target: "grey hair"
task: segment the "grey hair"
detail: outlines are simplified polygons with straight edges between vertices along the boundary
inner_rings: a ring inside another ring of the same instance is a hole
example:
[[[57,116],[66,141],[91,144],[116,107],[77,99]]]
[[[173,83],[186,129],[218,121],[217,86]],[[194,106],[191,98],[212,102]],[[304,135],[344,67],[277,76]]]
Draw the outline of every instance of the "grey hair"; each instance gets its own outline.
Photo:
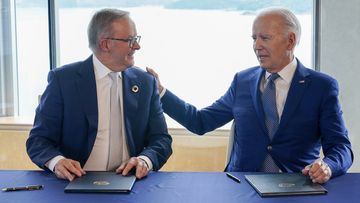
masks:
[[[117,9],[115,9],[106,8],[98,11],[94,14],[88,26],[87,30],[89,47],[92,51],[96,53],[100,48],[99,47],[99,39],[105,35],[111,35],[112,29],[112,23],[117,20],[122,19],[130,19],[129,14],[130,16],[129,12]]]
[[[299,44],[301,36],[301,26],[299,21],[295,14],[293,13],[289,10],[284,8],[276,7],[269,7],[271,8],[266,8],[260,11],[257,17],[272,14],[278,15],[283,18],[287,31],[287,35],[290,31],[291,32],[295,33],[296,39],[296,43]]]

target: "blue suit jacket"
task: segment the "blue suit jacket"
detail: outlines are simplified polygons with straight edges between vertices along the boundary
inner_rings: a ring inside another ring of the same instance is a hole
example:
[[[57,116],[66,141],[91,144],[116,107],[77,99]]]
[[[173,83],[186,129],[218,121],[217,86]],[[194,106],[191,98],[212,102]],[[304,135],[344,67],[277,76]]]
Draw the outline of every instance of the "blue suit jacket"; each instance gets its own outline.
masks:
[[[338,99],[338,85],[336,80],[324,74],[305,68],[299,61],[291,84],[278,129],[274,136],[273,141],[269,139],[264,121],[264,115],[259,87],[262,78],[265,72],[261,67],[254,67],[237,73],[230,87],[224,95],[213,104],[200,110],[190,104],[184,102],[169,91],[162,97],[163,108],[166,113],[195,134],[203,134],[224,125],[234,119],[236,126],[232,152],[230,160],[225,170],[230,171],[258,171],[262,165],[269,146],[269,152],[282,171],[287,172],[299,172],[308,164],[319,158],[320,147],[322,146],[325,157],[324,161],[329,165],[334,176],[345,173],[352,163],[353,157],[351,146],[343,120],[342,113]]]
[[[28,153],[33,162],[40,167],[45,168],[45,163],[57,155],[61,155],[78,161],[84,166],[92,150],[96,138],[98,127],[98,109],[95,76],[92,60],[92,56],[84,61],[75,63],[50,71],[48,78],[48,85],[42,96],[41,101],[36,110],[36,114],[34,124],[26,144]],[[152,161],[154,170],[160,169],[172,153],[171,146],[172,139],[168,133],[167,127],[161,106],[155,78],[136,67],[131,67],[123,71],[123,93],[124,117],[125,127],[130,156],[146,155]],[[131,91],[134,84],[140,88],[138,92]]]

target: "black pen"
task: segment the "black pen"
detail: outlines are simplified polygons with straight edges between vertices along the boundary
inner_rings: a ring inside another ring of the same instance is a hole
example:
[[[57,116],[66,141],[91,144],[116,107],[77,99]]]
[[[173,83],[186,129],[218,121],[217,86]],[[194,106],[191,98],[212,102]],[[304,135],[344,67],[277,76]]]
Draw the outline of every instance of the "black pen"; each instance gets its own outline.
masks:
[[[26,186],[17,187],[3,188],[2,191],[4,192],[16,191],[29,190],[39,190],[43,189],[43,185],[30,185]]]
[[[227,176],[233,180],[239,183],[241,183],[240,179],[233,175],[229,173],[226,173]]]

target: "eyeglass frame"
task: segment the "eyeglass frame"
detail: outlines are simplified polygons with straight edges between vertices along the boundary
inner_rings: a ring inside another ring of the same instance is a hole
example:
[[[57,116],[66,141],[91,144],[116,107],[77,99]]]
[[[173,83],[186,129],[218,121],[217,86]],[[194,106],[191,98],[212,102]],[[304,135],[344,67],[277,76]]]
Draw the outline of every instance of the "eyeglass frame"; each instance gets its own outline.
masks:
[[[126,39],[118,38],[108,37],[103,39],[114,40],[119,41],[126,42],[128,43],[128,47],[131,48],[133,48],[135,44],[135,42],[139,44],[141,39],[141,36],[137,36],[139,35]]]

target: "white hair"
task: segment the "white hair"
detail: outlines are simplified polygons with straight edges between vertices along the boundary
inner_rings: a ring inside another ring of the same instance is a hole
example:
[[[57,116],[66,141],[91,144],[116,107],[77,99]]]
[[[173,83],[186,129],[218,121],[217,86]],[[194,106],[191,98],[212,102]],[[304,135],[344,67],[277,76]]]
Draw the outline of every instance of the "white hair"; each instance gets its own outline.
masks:
[[[276,7],[271,7],[269,8],[261,9],[257,16],[258,17],[266,15],[279,15],[284,21],[284,25],[285,23],[287,33],[292,32],[295,34],[296,38],[296,43],[299,44],[301,36],[301,26],[299,21],[297,17],[289,10],[284,8]]]

